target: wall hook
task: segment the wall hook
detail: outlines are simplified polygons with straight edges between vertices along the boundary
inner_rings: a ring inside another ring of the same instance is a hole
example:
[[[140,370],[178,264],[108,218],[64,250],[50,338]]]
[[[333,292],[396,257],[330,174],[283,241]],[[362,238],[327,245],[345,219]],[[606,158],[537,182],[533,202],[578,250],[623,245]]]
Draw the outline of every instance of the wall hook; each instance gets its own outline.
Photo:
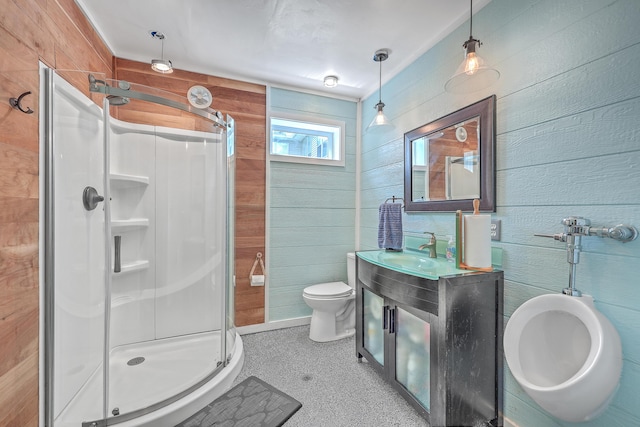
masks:
[[[30,108],[28,106],[26,110],[22,107],[21,102],[24,97],[32,93],[30,92],[32,91],[28,91],[23,93],[16,99],[17,98],[10,98],[9,102],[12,107],[19,110],[24,113],[27,114],[32,114],[34,111]]]

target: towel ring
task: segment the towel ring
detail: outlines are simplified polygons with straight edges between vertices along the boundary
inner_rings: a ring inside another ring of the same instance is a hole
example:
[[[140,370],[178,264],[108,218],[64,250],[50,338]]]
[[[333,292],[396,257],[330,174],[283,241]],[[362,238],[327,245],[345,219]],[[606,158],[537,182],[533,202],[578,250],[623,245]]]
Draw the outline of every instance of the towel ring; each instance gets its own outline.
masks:
[[[390,197],[392,198],[387,198],[384,203],[386,204],[387,203],[390,201],[393,203],[397,202],[396,201],[396,200],[400,200],[402,205],[402,208],[404,208],[404,200],[405,199],[401,198],[395,196]]]

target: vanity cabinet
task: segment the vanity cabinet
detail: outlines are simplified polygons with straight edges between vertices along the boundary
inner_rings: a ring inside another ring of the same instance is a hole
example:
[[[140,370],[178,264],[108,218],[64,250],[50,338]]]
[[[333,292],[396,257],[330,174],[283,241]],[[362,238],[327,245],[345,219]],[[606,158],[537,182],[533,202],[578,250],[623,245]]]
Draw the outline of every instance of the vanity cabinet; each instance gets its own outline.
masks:
[[[406,400],[415,407],[431,426],[502,426],[502,389],[503,275],[502,271],[486,272],[471,272],[430,279],[407,274],[369,262],[357,256],[356,315],[356,355],[360,360],[364,357]]]

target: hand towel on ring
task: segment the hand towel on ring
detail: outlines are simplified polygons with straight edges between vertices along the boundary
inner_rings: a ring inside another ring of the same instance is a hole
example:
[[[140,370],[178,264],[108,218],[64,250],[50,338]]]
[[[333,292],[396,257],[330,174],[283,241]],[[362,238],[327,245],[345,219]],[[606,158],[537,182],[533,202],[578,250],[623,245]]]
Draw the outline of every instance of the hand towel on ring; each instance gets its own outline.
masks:
[[[397,250],[402,250],[402,245],[403,232],[402,225],[402,203],[382,203],[379,207],[378,248]]]

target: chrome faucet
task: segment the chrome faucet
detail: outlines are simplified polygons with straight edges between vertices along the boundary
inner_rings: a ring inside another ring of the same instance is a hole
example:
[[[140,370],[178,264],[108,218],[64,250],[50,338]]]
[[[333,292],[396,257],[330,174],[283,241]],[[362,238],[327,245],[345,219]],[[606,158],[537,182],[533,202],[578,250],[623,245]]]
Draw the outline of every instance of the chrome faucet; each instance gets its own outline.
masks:
[[[430,232],[425,232],[425,234],[430,234],[431,236],[428,242],[419,246],[419,250],[429,249],[429,257],[432,258],[437,258],[436,247],[436,237],[434,233]]]

